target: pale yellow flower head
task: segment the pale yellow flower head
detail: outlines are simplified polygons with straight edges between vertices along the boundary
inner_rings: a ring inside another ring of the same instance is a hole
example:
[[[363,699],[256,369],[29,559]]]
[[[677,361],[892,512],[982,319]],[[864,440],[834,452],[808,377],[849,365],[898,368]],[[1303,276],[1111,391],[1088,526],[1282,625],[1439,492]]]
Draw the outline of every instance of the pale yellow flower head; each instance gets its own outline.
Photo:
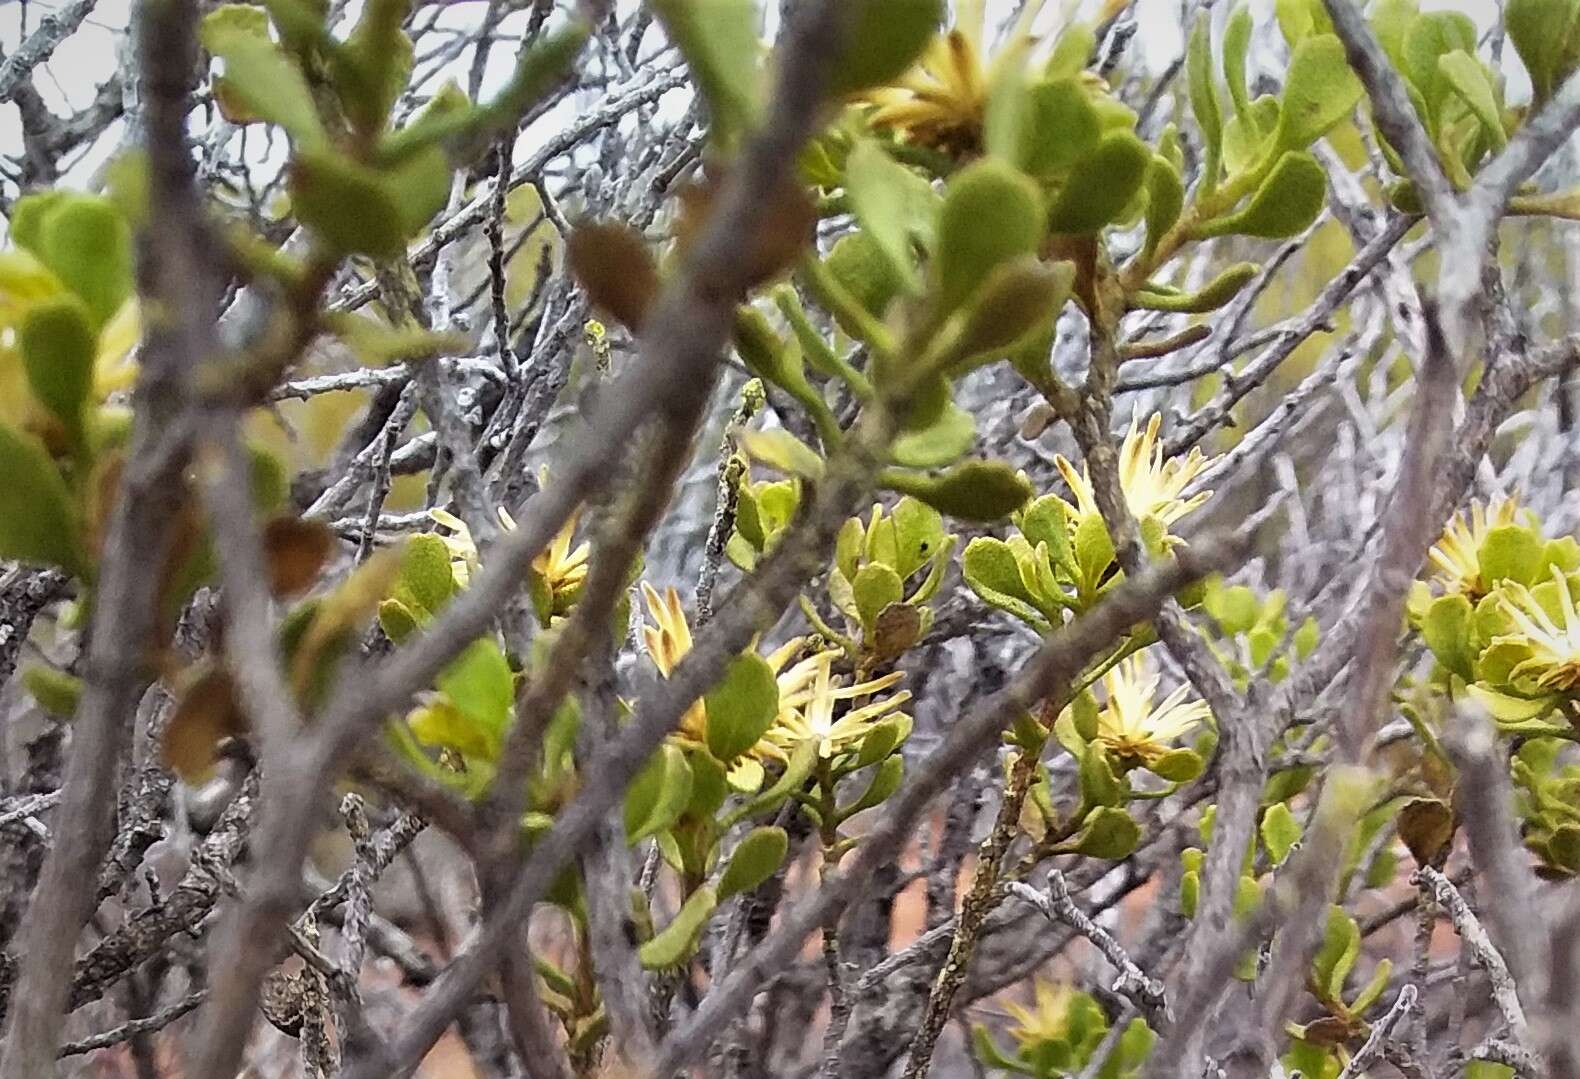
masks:
[[[1039,978],[1034,981],[1034,1001],[1030,1007],[1012,1002],[1005,1003],[1005,1008],[1016,1024],[1008,1031],[1015,1041],[1023,1045],[1063,1040],[1068,1031],[1069,1010],[1076,993],[1069,985]]]
[[[531,567],[543,580],[554,597],[558,599],[579,589],[584,585],[588,574],[591,545],[587,541],[574,545],[575,532],[580,514],[579,510],[573,512],[548,546],[534,557]]]
[[[1491,531],[1499,527],[1520,524],[1521,508],[1516,498],[1498,497],[1489,504],[1473,503],[1467,512],[1455,516],[1449,523],[1442,536],[1429,552],[1429,558],[1438,571],[1433,579],[1449,593],[1464,593],[1473,600],[1485,595],[1489,589],[1480,577],[1479,551]]]
[[[662,594],[645,581],[641,583],[641,590],[652,624],[644,624],[642,632],[648,655],[663,677],[669,677],[681,659],[692,648],[692,636],[677,589],[669,585]],[[706,740],[706,714],[704,702],[699,699],[691,704],[681,719],[679,731],[682,737],[700,744]]]
[[[1029,28],[1047,0],[1033,0],[1023,5],[1017,23],[990,58],[987,54],[985,11],[981,0],[964,0],[956,4],[956,24],[931,42],[911,69],[892,84],[866,92],[857,100],[877,106],[867,119],[874,128],[893,132],[912,144],[930,147],[954,157],[978,154],[982,151],[986,108],[993,86],[1006,70],[1024,63],[1038,42]]]
[[[466,588],[469,584],[471,575],[475,573],[480,566],[479,550],[468,525],[457,516],[439,507],[428,510],[428,517],[448,530],[448,534],[439,534],[450,554],[452,574],[457,588]],[[502,528],[509,531],[516,527],[513,519],[503,507],[497,509],[497,516]]]
[[[832,676],[832,665],[841,653],[833,649],[812,654],[779,675],[780,712],[765,737],[784,758],[807,740],[816,740],[821,757],[827,758],[856,747],[878,723],[901,713],[901,706],[912,697],[906,689],[847,709],[836,719],[834,714],[841,703],[879,694],[902,680],[903,672],[893,672],[876,679],[843,686]],[[768,659],[777,672],[789,654],[783,648]]]
[[[1512,668],[1511,679],[1530,677],[1543,689],[1564,692],[1580,689],[1580,618],[1566,578],[1558,567],[1552,566],[1551,573],[1556,589],[1558,611],[1556,619],[1529,588],[1511,581],[1506,582],[1502,592],[1502,609],[1515,624],[1518,633],[1496,637],[1494,643],[1517,642],[1529,647],[1532,656]]]
[[[1187,701],[1188,687],[1182,685],[1154,704],[1160,676],[1140,654],[1119,662],[1102,677],[1107,700],[1099,712],[1097,740],[1117,756],[1147,762],[1155,760],[1170,751],[1176,741],[1209,719],[1211,712],[1207,705],[1199,700]]]
[[[1161,425],[1161,414],[1153,413],[1144,430],[1138,431],[1134,418],[1121,447],[1119,466],[1121,484],[1127,505],[1139,522],[1151,516],[1167,528],[1206,502],[1212,491],[1201,491],[1187,498],[1183,493],[1213,460],[1194,447],[1182,458],[1165,459],[1158,437]],[[1063,455],[1057,455],[1055,464],[1071,488],[1079,516],[1099,514],[1088,471],[1084,465],[1079,471]]]

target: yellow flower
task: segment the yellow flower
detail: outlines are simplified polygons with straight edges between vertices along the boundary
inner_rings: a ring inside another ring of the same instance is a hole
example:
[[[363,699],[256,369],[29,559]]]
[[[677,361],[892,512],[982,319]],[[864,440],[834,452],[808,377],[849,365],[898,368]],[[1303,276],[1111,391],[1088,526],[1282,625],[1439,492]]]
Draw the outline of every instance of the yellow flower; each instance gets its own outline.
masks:
[[[589,569],[588,564],[591,546],[587,540],[573,547],[575,531],[580,513],[573,511],[549,545],[532,560],[531,568],[547,588],[550,609],[557,614],[562,613],[574,600],[587,579]]]
[[[31,307],[65,294],[65,286],[31,254],[20,249],[0,253],[0,420],[37,435],[52,445],[62,432],[60,422],[31,392],[18,344],[21,329]],[[126,300],[98,333],[89,405],[101,404],[113,393],[130,387],[138,367],[132,358],[142,332],[139,306],[134,295]]]
[[[1203,701],[1185,701],[1188,690],[1183,684],[1155,705],[1154,700],[1160,675],[1138,654],[1120,662],[1102,677],[1107,699],[1098,716],[1097,740],[1118,757],[1145,762],[1155,761],[1171,750],[1171,743],[1194,729],[1211,716],[1210,709]]]
[[[832,675],[832,664],[841,653],[827,649],[804,659],[777,677],[780,693],[780,712],[764,738],[778,750],[775,755],[784,758],[805,741],[816,739],[821,757],[828,758],[855,747],[879,723],[895,715],[904,715],[898,710],[912,695],[906,689],[846,710],[836,719],[834,714],[839,703],[875,695],[895,685],[903,676],[901,671],[848,686],[839,686]],[[792,642],[796,649],[782,648],[767,660],[776,672],[799,646],[799,642]]]
[[[670,585],[662,595],[646,582],[642,582],[641,589],[652,623],[643,627],[643,636],[648,655],[663,677],[669,677],[681,659],[692,648],[692,636],[677,590]],[[704,702],[699,699],[691,705],[681,719],[679,732],[686,739],[702,745],[706,738],[706,716]]]
[[[1025,5],[1014,29],[989,61],[985,56],[985,18],[982,0],[965,0],[958,4],[956,24],[926,48],[913,68],[891,85],[868,91],[857,100],[877,106],[868,119],[873,128],[890,130],[916,145],[927,146],[954,157],[973,155],[982,151],[985,111],[992,87],[1010,65],[1023,63],[1036,42],[1029,28],[1046,1],[1036,0]]]
[[[649,657],[666,679],[692,647],[692,638],[678,592],[669,586],[662,594],[644,581],[640,587],[653,625],[644,626],[643,635]],[[789,659],[803,650],[807,639],[799,637],[787,642],[764,660],[776,674],[781,711],[775,722],[776,728],[785,720],[785,711],[804,699],[815,674],[815,656],[786,670],[781,670]],[[785,741],[771,730],[731,765],[728,778],[735,790],[756,791],[766,776],[761,761],[769,759],[788,760]],[[706,710],[704,701],[698,699],[682,717],[678,734],[681,741],[694,745],[706,744]],[[830,650],[821,654],[831,658],[840,654]]]
[[[1489,589],[1480,577],[1479,552],[1489,533],[1497,527],[1520,524],[1521,508],[1516,498],[1498,497],[1488,505],[1473,503],[1467,514],[1458,515],[1450,521],[1442,536],[1429,552],[1430,561],[1440,570],[1433,579],[1449,593],[1464,593],[1473,601],[1485,595]]]
[[[439,534],[451,556],[452,575],[458,589],[469,586],[470,577],[480,566],[479,552],[474,538],[466,523],[450,512],[441,508],[435,508],[428,511],[429,518],[449,530],[449,534]],[[498,521],[505,530],[515,530],[515,522],[509,513],[502,507],[497,510]]]
[[[1212,493],[1209,489],[1186,498],[1182,494],[1212,461],[1194,446],[1185,457],[1165,460],[1158,439],[1162,415],[1154,413],[1150,418],[1144,431],[1138,432],[1134,418],[1121,447],[1119,467],[1121,484],[1127,505],[1139,522],[1151,516],[1167,528],[1206,502]],[[1084,517],[1099,514],[1088,471],[1084,466],[1078,472],[1070,461],[1058,454],[1054,462],[1074,493],[1078,515]]]
[[[1556,619],[1531,590],[1513,581],[1508,581],[1502,595],[1501,607],[1520,632],[1494,638],[1494,643],[1515,642],[1529,647],[1531,656],[1511,669],[1510,681],[1529,676],[1542,689],[1564,692],[1580,689],[1580,617],[1566,577],[1556,565],[1551,570],[1559,613]]]
[[[1076,995],[1074,990],[1067,985],[1038,978],[1034,983],[1034,1002],[1030,1008],[1012,1002],[1006,1003],[1005,1008],[1016,1023],[1009,1031],[1012,1038],[1022,1046],[1063,1040],[1068,1031],[1070,1006]]]

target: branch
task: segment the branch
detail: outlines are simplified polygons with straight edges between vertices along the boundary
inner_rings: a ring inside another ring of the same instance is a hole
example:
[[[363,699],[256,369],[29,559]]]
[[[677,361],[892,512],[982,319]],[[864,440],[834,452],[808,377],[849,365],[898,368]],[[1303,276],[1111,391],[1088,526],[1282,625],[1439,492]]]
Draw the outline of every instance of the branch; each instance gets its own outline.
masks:
[[[168,315],[150,325],[142,355],[133,439],[104,544],[105,554],[97,582],[83,697],[75,720],[54,845],[47,856],[16,943],[21,965],[0,1073],[43,1077],[54,1069],[77,939],[93,908],[99,865],[113,838],[115,777],[129,750],[136,704],[152,678],[147,659],[159,626],[161,574],[149,570],[167,553],[185,494],[183,474],[190,455],[192,428],[187,419],[185,384],[212,337],[223,274],[214,263],[186,140],[187,109],[197,56],[195,5],[186,0],[168,0],[142,7],[141,37],[149,179],[149,220],[159,224],[147,233],[144,282],[153,307]]]
[[[1529,1026],[1512,977],[1502,955],[1457,888],[1440,871],[1424,865],[1412,875],[1411,882],[1424,893],[1431,896],[1447,913],[1459,937],[1488,976],[1493,999],[1512,1036],[1523,1045],[1529,1039]]]
[[[728,978],[708,995],[690,1019],[668,1038],[652,1070],[655,1075],[671,1075],[707,1048],[717,1031],[747,1008],[761,984],[778,973],[799,954],[805,937],[839,914],[857,896],[874,870],[896,858],[932,799],[1000,737],[1011,716],[1024,712],[1068,680],[1133,626],[1152,617],[1167,598],[1199,576],[1237,564],[1249,547],[1248,537],[1194,545],[1174,561],[1156,564],[1126,581],[1089,612],[1053,633],[1012,683],[954,724],[890,801],[841,873],[780,917],[779,927],[739,963]]]
[[[260,957],[244,955],[245,940],[275,936],[289,911],[280,901],[287,881],[293,888],[316,816],[312,794],[327,785],[370,726],[400,709],[470,642],[491,629],[496,612],[524,583],[530,563],[582,501],[604,490],[612,477],[612,464],[633,433],[658,416],[682,429],[690,429],[706,401],[720,350],[732,331],[735,304],[753,282],[750,260],[742,258],[770,226],[774,197],[821,112],[824,85],[837,45],[839,6],[823,5],[819,17],[801,20],[787,40],[772,111],[735,166],[704,229],[692,248],[685,268],[661,296],[642,339],[643,363],[633,364],[601,395],[588,427],[551,470],[557,481],[532,497],[516,516],[520,527],[498,540],[485,567],[466,591],[454,598],[423,635],[371,671],[352,668],[341,678],[314,730],[286,764],[293,796],[272,801],[260,845],[255,888],[214,946],[217,954],[244,958],[217,971],[211,1017],[195,1071],[209,1076],[234,1073],[261,979],[267,969]],[[561,866],[575,850],[562,842],[567,834],[587,839],[623,786],[609,791],[612,783],[634,775],[667,726],[644,748],[635,742],[598,788],[610,802],[593,811],[593,799],[582,798],[583,814],[567,810],[549,836],[540,842],[499,912],[496,932],[481,935],[497,948],[548,882],[544,866]],[[496,955],[473,952],[446,977],[414,1015],[397,1047],[396,1059],[419,1058],[457,1012]],[[675,711],[675,717],[706,687],[696,687]],[[360,1063],[348,1071],[351,1077],[372,1074]]]
[[[1384,1017],[1373,1024],[1367,1039],[1341,1072],[1338,1079],[1357,1079],[1382,1058],[1394,1031],[1413,1007],[1419,995],[1415,985],[1407,984],[1401,988],[1394,1003]]]
[[[79,27],[96,6],[97,0],[77,0],[73,4],[46,17],[20,47],[0,64],[0,102],[9,102],[17,93],[21,85],[39,64],[46,62],[58,46]]]
[[[1059,871],[1051,870],[1047,879],[1048,892],[1044,893],[1018,881],[1007,884],[1007,891],[1034,906],[1051,922],[1067,924],[1092,943],[1120,974],[1111,989],[1130,1000],[1146,1017],[1155,1031],[1166,1030],[1173,1022],[1162,983],[1152,978],[1136,965],[1120,943],[1108,932],[1087,916],[1071,899],[1067,883]]]
[[[1429,213],[1440,229],[1446,229],[1459,210],[1458,200],[1438,160],[1437,151],[1411,103],[1401,74],[1395,70],[1358,8],[1351,0],[1323,0],[1351,65],[1367,91],[1378,128],[1403,160],[1408,177],[1414,182]]]

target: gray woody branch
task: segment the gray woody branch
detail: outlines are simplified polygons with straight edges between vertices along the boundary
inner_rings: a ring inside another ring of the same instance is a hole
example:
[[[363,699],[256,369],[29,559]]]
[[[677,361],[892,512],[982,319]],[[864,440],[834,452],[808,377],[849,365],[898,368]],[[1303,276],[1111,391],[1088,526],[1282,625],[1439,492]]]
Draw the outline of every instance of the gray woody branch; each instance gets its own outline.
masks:
[[[1052,869],[1047,876],[1047,892],[1040,892],[1024,883],[1016,881],[1007,884],[1007,891],[1033,906],[1051,922],[1067,924],[1092,943],[1120,974],[1111,989],[1130,1000],[1144,1015],[1154,1030],[1163,1030],[1172,1024],[1173,1018],[1170,1013],[1162,983],[1146,974],[1131,958],[1117,939],[1086,915],[1073,901],[1062,873]]]

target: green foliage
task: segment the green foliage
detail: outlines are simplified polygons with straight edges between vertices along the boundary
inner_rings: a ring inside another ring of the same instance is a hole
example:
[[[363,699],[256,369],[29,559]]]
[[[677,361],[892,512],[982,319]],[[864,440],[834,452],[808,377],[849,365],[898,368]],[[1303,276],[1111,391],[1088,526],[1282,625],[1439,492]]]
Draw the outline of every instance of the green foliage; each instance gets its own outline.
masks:
[[[1111,1026],[1101,1007],[1092,996],[1040,981],[1035,983],[1035,1001],[1031,1007],[1010,1006],[1017,1024],[1009,1030],[1014,1049],[1006,1053],[986,1027],[979,1024],[971,1027],[974,1052],[981,1064],[996,1070],[1043,1079],[1061,1079],[1087,1070],[1109,1033]],[[1139,1074],[1157,1037],[1141,1019],[1131,1019],[1095,1072],[1102,1079],[1130,1079]]]
[[[784,862],[788,849],[788,836],[784,829],[774,826],[761,826],[744,836],[732,854],[717,887],[717,896],[721,900],[750,891],[774,874]]]
[[[0,558],[57,567],[72,573],[81,572],[85,565],[71,495],[45,448],[35,439],[0,423],[0,472],[6,479],[0,486]]]
[[[959,172],[949,183],[939,217],[936,252],[938,301],[945,313],[959,308],[978,288],[998,265],[1015,257],[1034,253],[1042,233],[1043,214],[1040,195],[1030,178],[1000,161],[985,159]]]
[[[779,694],[773,671],[763,659],[753,652],[738,657],[727,667],[723,679],[706,694],[706,737],[708,750],[720,762],[728,764],[754,747],[773,722],[779,708]]]
[[[755,0],[655,0],[653,6],[671,40],[677,45],[709,107],[713,137],[727,144],[757,124],[762,108],[761,44],[757,35],[759,12]]]

